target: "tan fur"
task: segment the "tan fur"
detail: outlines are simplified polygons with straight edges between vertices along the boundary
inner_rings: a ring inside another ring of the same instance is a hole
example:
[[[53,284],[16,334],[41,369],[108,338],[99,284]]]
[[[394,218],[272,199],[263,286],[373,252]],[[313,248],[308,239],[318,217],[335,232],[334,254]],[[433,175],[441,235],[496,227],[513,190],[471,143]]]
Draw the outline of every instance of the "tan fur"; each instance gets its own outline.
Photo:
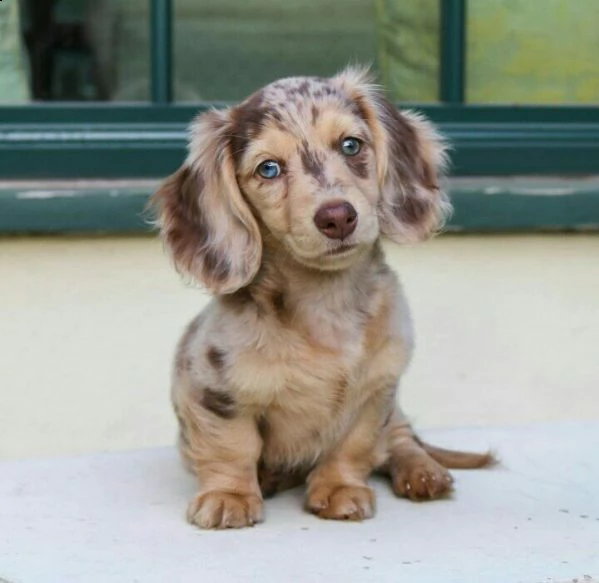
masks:
[[[374,515],[375,500],[366,480],[374,470],[390,475],[395,493],[414,499],[436,498],[450,492],[452,480],[444,466],[479,467],[492,461],[490,456],[445,451],[420,442],[396,404],[397,383],[410,361],[413,341],[409,311],[396,275],[387,267],[379,242],[382,234],[399,241],[426,238],[439,228],[450,207],[439,182],[445,162],[445,147],[429,123],[415,114],[398,112],[360,69],[350,69],[330,79],[292,78],[272,83],[235,108],[205,113],[192,123],[189,155],[183,167],[163,184],[154,197],[164,240],[178,269],[200,282],[216,295],[206,310],[190,324],[177,349],[171,395],[180,426],[179,446],[185,463],[198,478],[201,489],[188,508],[188,520],[202,528],[242,527],[262,520],[262,497],[305,481],[307,485],[306,509],[324,518],[360,520]],[[342,241],[324,235],[315,224],[315,215],[323,205],[350,204],[358,214],[355,230]],[[265,180],[256,170],[264,160],[276,160],[283,171],[279,177]],[[361,140],[361,151],[352,157],[342,154],[340,144],[348,136]]]

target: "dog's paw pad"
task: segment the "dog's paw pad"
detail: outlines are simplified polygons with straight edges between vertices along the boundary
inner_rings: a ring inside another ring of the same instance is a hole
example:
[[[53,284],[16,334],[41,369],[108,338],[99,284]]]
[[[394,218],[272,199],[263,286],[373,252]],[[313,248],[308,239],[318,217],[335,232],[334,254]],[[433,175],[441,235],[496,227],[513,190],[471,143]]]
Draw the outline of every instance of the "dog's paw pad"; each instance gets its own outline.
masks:
[[[187,521],[203,529],[241,528],[251,526],[262,521],[262,501],[257,495],[244,495],[220,491],[211,491],[199,494],[190,502],[187,513]]]
[[[409,463],[396,469],[392,469],[392,481],[393,489],[396,495],[418,501],[423,500],[431,500],[445,497],[449,495],[453,489],[453,479],[448,471],[438,463],[431,459],[425,460],[418,460],[411,464]]]
[[[307,510],[322,518],[328,519],[361,521],[373,516],[375,507],[375,497],[371,488],[364,486],[352,486],[338,485],[332,486],[322,485],[309,491],[306,506]]]

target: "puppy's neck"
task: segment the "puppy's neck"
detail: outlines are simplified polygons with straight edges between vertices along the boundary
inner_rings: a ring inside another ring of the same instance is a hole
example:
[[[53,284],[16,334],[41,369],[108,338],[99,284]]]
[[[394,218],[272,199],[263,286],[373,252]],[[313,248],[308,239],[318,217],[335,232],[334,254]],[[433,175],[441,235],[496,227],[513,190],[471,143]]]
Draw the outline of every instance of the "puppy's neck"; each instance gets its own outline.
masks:
[[[377,274],[386,269],[383,252],[378,241],[350,267],[336,271],[324,271],[306,267],[293,258],[286,250],[276,246],[266,246],[261,267],[257,275],[245,291],[263,312],[273,312],[283,319],[286,316],[301,317],[302,313],[314,313],[314,306],[322,306],[334,317],[365,310],[369,298],[373,293],[377,285]]]

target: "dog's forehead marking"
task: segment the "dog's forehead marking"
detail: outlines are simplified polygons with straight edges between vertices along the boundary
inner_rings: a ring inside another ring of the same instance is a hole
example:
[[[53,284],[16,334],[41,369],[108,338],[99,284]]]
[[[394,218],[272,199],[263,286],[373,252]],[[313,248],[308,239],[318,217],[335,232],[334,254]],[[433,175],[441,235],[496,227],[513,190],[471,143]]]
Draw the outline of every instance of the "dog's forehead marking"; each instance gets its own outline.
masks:
[[[311,149],[307,141],[303,140],[298,150],[303,169],[305,173],[311,175],[322,187],[326,183],[326,179],[324,169],[324,161],[319,153]]]
[[[300,133],[295,136],[302,140],[298,150],[304,171],[312,176],[319,184],[325,181],[322,156],[308,145],[306,130],[311,126],[314,127],[327,106],[333,105],[361,118],[360,106],[342,88],[335,85],[330,79],[317,77],[291,77],[273,82],[250,96],[234,109],[232,131],[232,145],[234,160],[239,161],[248,147],[250,141],[258,137],[269,124],[286,133]]]
[[[317,99],[325,96],[337,94],[341,97],[341,92],[328,79],[313,77],[292,77],[276,81],[265,87],[263,91],[265,99],[273,103],[278,102],[287,105],[302,102],[309,98]]]

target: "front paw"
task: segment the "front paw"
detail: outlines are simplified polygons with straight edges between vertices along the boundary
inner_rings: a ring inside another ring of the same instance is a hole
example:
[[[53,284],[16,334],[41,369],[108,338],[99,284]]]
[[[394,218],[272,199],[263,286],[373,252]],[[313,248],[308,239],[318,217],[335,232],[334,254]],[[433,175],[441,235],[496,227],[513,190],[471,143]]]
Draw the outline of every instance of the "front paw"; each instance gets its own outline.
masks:
[[[187,521],[203,529],[241,528],[251,526],[262,521],[262,500],[256,495],[245,495],[216,490],[198,494],[189,505],[187,513]]]
[[[329,519],[362,521],[373,516],[375,507],[375,498],[373,490],[366,486],[338,485],[321,485],[309,490],[305,508],[321,518]]]
[[[444,467],[428,456],[424,457],[419,456],[398,466],[394,466],[390,468],[393,490],[397,496],[406,497],[414,501],[432,500],[448,496],[453,489],[453,479],[448,471]]]

